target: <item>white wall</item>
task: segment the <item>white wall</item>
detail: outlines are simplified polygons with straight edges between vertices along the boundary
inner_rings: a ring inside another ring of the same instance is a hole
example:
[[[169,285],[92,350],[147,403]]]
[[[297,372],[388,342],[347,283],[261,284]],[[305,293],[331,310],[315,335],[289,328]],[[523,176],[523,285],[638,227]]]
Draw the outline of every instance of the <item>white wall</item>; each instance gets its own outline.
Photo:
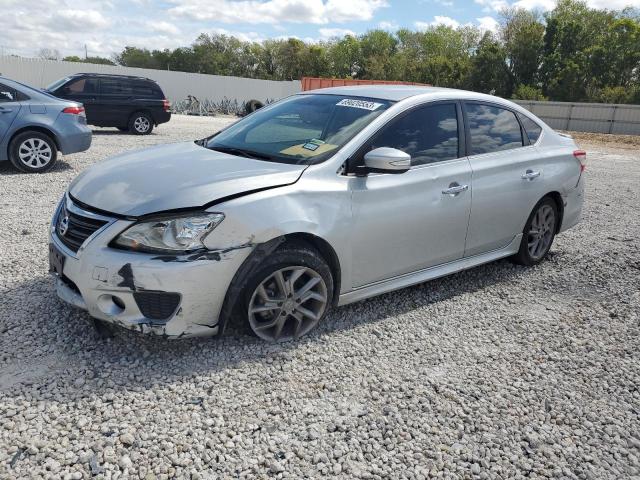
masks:
[[[585,103],[515,100],[518,104],[532,112],[554,129],[561,130],[602,133],[640,135],[640,105]]]
[[[207,99],[217,101],[226,98],[240,102],[255,99],[262,101],[269,99],[278,99],[300,91],[301,86],[299,81],[275,81],[223,76],[113,66],[5,56],[0,56],[0,75],[36,87],[42,88],[56,80],[74,73],[106,73],[141,76],[157,81],[167,97],[173,103],[186,99],[187,95],[192,95],[201,100]]]

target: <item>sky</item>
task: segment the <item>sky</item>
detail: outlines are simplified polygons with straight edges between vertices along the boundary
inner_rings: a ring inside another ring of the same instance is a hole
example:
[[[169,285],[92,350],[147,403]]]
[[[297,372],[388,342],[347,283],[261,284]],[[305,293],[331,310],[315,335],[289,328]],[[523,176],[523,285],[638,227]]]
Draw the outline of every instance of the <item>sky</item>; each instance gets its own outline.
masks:
[[[111,57],[128,45],[153,49],[173,48],[190,45],[200,33],[219,33],[233,35],[244,40],[261,41],[270,38],[294,37],[310,42],[351,34],[358,35],[375,28],[394,31],[401,27],[416,30],[439,24],[455,27],[468,24],[475,25],[485,30],[493,30],[497,27],[498,13],[504,7],[513,6],[544,11],[553,8],[555,0],[283,0],[0,0],[2,16],[0,31],[0,54],[15,54],[35,57],[42,48],[56,49],[63,55],[84,55],[85,44],[89,55]],[[619,9],[629,6],[640,8],[640,0],[586,0],[591,7]]]

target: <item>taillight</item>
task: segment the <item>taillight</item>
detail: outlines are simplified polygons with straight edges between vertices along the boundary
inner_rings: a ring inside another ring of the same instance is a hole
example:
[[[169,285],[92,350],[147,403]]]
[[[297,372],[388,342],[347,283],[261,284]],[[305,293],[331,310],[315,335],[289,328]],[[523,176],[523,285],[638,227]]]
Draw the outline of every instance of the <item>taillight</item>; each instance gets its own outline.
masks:
[[[165,99],[163,101],[163,110],[165,111],[169,111],[170,107],[170,103],[169,100]]]
[[[586,151],[582,150],[576,150],[573,152],[573,156],[579,161],[580,165],[581,172],[583,172],[586,168],[586,163],[587,155]]]
[[[70,107],[66,107],[62,112],[65,113],[79,115],[85,115],[85,108],[82,106],[74,106]]]

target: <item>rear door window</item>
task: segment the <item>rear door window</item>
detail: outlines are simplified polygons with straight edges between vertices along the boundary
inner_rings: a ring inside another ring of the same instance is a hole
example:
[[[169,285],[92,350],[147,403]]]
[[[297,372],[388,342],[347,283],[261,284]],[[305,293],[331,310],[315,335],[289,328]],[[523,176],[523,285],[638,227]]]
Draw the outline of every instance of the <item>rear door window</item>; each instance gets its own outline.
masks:
[[[518,148],[523,146],[523,140],[520,125],[514,113],[509,110],[492,105],[475,103],[466,103],[465,108],[469,126],[471,145],[471,155],[475,155]]]
[[[458,158],[458,126],[457,109],[455,103],[444,103],[419,107],[394,120],[375,136],[371,143],[371,149],[382,147],[389,147],[398,149],[412,156],[411,166],[423,165]]]
[[[517,114],[531,144],[536,143],[542,132],[542,128],[535,122],[527,116],[522,114]]]
[[[116,95],[133,95],[133,89],[129,81],[124,80],[116,79],[105,78],[100,80],[100,90],[101,94]]]
[[[14,102],[18,101],[16,93],[14,89],[3,84],[0,84],[0,103]]]

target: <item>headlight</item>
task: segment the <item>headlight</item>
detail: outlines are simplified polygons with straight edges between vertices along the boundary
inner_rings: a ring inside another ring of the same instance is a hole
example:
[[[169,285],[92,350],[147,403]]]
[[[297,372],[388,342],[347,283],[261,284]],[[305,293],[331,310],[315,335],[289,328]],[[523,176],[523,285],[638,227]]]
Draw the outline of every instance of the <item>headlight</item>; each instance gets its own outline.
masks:
[[[205,248],[203,240],[224,218],[224,213],[203,213],[202,214],[153,220],[136,223],[120,234],[113,242],[114,246],[127,249],[145,252],[176,253],[188,252]]]

